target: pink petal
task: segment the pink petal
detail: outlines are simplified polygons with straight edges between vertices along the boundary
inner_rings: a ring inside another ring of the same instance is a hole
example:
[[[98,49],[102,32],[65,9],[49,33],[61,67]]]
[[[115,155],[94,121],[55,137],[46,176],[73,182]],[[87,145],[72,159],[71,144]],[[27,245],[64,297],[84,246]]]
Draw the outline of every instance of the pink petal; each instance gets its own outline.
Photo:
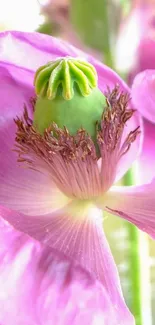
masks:
[[[134,224],[142,230],[146,232],[155,239],[155,179],[153,179],[151,183],[143,185],[135,186],[116,186],[111,188],[111,189],[103,198],[99,198],[97,202],[98,206],[104,208],[104,209],[125,219]]]
[[[139,155],[141,151],[143,138],[143,126],[142,121],[139,117],[139,113],[137,112],[135,112],[132,118],[127,122],[125,127],[124,130],[122,138],[122,143],[124,143],[124,140],[128,137],[129,133],[133,131],[139,126],[140,128],[140,133],[136,138],[135,140],[131,145],[129,149],[121,158],[117,166],[117,172],[115,180],[115,182],[118,182],[128,170]]]
[[[155,121],[155,70],[145,70],[145,71],[138,74],[135,78],[132,87],[132,99],[135,107],[145,118],[154,123]]]
[[[84,57],[88,60],[95,65],[99,75],[99,83],[102,90],[104,90],[109,86],[114,87],[115,83],[119,83],[122,90],[129,91],[128,87],[122,79],[112,70],[95,59],[91,56],[74,47],[68,43],[56,38],[46,35],[38,33],[11,32],[5,32],[0,34],[0,62],[18,66],[23,69],[30,70],[34,72],[39,66],[44,64],[59,57],[63,56]]]
[[[0,267],[0,323],[11,325],[46,325],[70,325],[87,324],[92,325],[96,324],[101,325],[134,325],[133,318],[127,309],[121,297],[113,304],[110,297],[104,287],[88,273],[83,269],[75,264],[53,249],[44,246],[32,240],[27,236],[20,233],[14,230],[0,219],[0,230],[1,234],[0,241],[0,258],[1,262]],[[122,303],[121,305],[119,299]]]
[[[26,233],[56,250],[61,252],[89,271],[95,277],[101,281],[108,293],[110,298],[113,302],[114,305],[119,303],[120,305],[124,304],[121,292],[119,279],[116,267],[103,231],[102,218],[102,211],[93,206],[80,207],[79,203],[73,203],[69,205],[67,210],[61,210],[49,215],[38,216],[34,217],[26,216],[0,207],[0,215],[18,230]]]
[[[154,69],[155,67],[155,63],[154,59],[155,55],[155,42],[154,38],[150,38],[145,37],[147,38],[142,39],[138,49],[138,56],[139,54],[138,61],[138,66],[139,72],[144,70],[147,69]],[[152,23],[154,20],[154,12],[152,9],[154,8],[150,8],[151,10],[150,9],[152,16]],[[148,32],[148,33],[153,31],[151,30],[150,30],[146,32]],[[154,30],[154,25],[153,28]]]
[[[8,119],[12,121],[18,114],[22,115],[24,107],[24,103],[26,105],[30,112],[32,111],[32,107],[30,105],[30,99],[35,96],[34,95],[33,82],[33,78],[32,73],[29,72],[29,71],[25,73],[23,70],[14,66],[0,63],[0,78],[1,82],[0,95],[1,100],[0,103],[0,127],[3,127],[3,123],[6,123]]]
[[[155,167],[154,169],[155,163],[155,152],[154,154],[155,146],[155,124],[153,124],[150,122],[146,120],[144,120],[144,140],[141,154],[138,160],[138,177],[139,183],[144,184],[150,182],[155,175]]]
[[[63,197],[53,184],[50,178],[49,174],[43,175],[43,174],[20,167],[17,161],[17,154],[13,150],[15,142],[15,124],[13,120],[17,114],[22,115],[24,103],[29,107],[29,99],[33,93],[32,87],[21,83],[13,78],[10,71],[9,73],[4,66],[0,68],[0,77],[3,81],[0,88],[0,159],[0,204],[27,214],[42,214],[51,211],[63,202]],[[18,77],[19,69],[16,68],[16,76]],[[57,201],[59,197],[60,202]]]
[[[154,29],[154,1],[143,0],[137,1],[135,0],[131,6],[129,13],[122,22],[119,35],[117,39],[116,58],[117,70],[127,73],[128,71],[131,73],[130,77],[133,81],[133,78],[138,72],[155,67],[154,57],[155,55]]]

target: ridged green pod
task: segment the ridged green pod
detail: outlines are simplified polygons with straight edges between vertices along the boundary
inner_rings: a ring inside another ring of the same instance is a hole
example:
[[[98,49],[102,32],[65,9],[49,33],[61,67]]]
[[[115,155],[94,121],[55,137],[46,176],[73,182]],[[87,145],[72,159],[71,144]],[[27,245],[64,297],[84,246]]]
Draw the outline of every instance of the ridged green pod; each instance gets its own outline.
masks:
[[[39,68],[36,72],[34,82],[37,98],[34,115],[34,125],[39,132],[43,133],[45,129],[49,127],[52,122],[55,122],[58,126],[62,128],[65,126],[71,134],[75,134],[79,128],[84,128],[96,143],[96,122],[101,120],[102,115],[105,103],[105,97],[97,87],[97,74],[95,68],[87,62],[83,60],[65,57],[49,63]]]

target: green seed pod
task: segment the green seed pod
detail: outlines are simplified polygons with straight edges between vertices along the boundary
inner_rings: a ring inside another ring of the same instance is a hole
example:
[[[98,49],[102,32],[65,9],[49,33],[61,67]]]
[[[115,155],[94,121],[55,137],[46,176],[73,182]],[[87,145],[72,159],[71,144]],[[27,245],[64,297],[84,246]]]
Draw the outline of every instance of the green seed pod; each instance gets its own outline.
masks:
[[[49,127],[52,122],[54,122],[61,128],[65,127],[69,130],[70,134],[74,135],[78,129],[83,128],[85,129],[96,143],[96,122],[101,120],[102,115],[105,104],[105,97],[97,87],[97,74],[95,68],[87,62],[83,60],[68,57],[64,57],[40,67],[36,72],[34,82],[37,98],[34,115],[34,125],[38,132],[43,133],[45,129]]]

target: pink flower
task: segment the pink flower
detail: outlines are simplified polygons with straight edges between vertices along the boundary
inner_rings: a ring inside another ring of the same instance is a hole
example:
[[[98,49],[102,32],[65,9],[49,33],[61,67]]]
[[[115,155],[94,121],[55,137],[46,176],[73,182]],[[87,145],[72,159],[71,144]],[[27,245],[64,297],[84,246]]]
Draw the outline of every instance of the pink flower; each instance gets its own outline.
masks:
[[[155,4],[154,0],[134,0],[133,3],[133,7],[128,17],[124,21],[121,27],[120,33],[118,37],[117,50],[117,63],[119,68],[125,70],[129,72],[129,80],[130,84],[131,84],[136,74],[146,69],[151,69],[155,68],[155,59],[154,61],[155,53]]]
[[[131,85],[136,74],[147,69],[155,69],[155,4],[154,0],[135,0],[133,3],[133,7],[130,14],[123,23],[118,39],[117,60],[121,70],[122,65],[128,72],[128,81]],[[149,168],[155,163],[154,147],[155,143],[155,130],[153,118],[154,113],[153,106],[147,105],[153,95],[153,79],[152,71],[148,72],[139,75],[135,80],[133,86],[133,94],[135,107],[141,112],[144,118],[144,140],[141,155],[139,158],[139,180],[143,183],[150,182],[154,174],[153,168]]]
[[[142,151],[139,162],[139,174],[141,182],[150,182],[154,175],[155,156],[154,152],[155,146],[155,70],[150,69],[140,73],[135,77],[132,87],[132,94],[133,102],[135,106],[141,113],[144,118],[144,141]]]
[[[109,296],[104,287],[86,271],[53,249],[45,246],[14,230],[1,219],[0,226],[0,287],[0,324],[9,325],[49,325],[53,324],[58,325],[77,325],[81,324],[98,325],[109,324],[114,325],[123,324],[133,324],[132,317],[122,310],[117,310],[117,306],[113,306]]]
[[[1,94],[0,111],[0,154],[1,158],[0,165],[0,216],[7,221],[17,230],[27,234],[53,249],[62,253],[88,271],[92,276],[101,281],[112,305],[117,309],[120,319],[119,324],[133,324],[122,297],[117,271],[103,231],[102,211],[109,211],[126,219],[155,238],[155,226],[154,215],[155,209],[154,200],[155,184],[154,179],[149,185],[126,187],[112,186],[115,182],[121,178],[136,158],[140,148],[141,138],[139,131],[140,120],[138,115],[128,104],[128,96],[121,92],[129,92],[127,86],[112,70],[80,51],[62,41],[43,35],[35,33],[31,34],[16,32],[10,33],[1,33],[0,42],[0,72],[2,81],[0,90]],[[71,160],[71,155],[67,157],[67,149],[72,150],[72,138],[59,130],[57,139],[46,131],[46,137],[34,134],[34,141],[39,136],[37,143],[33,141],[31,136],[32,128],[30,119],[25,115],[25,121],[20,119],[23,113],[23,105],[26,105],[29,115],[32,116],[32,108],[30,104],[30,98],[34,97],[33,79],[36,69],[49,61],[62,56],[83,56],[94,65],[98,73],[99,81],[99,87],[103,92],[107,91],[107,86],[112,90],[119,83],[121,94],[117,88],[107,95],[107,104],[101,125],[101,129],[98,133],[98,143],[100,150],[101,158],[97,160],[94,144],[87,135],[83,132],[83,142],[75,140],[78,144],[76,154],[76,160]],[[31,161],[35,170],[27,168],[20,168],[17,160],[18,156],[12,149],[15,145],[15,132],[17,132],[17,140],[23,140],[18,142],[18,150],[23,159],[27,161],[28,166]],[[57,140],[62,140],[57,144],[64,149],[57,152],[50,151],[50,146]],[[84,152],[80,143],[85,143]],[[85,160],[81,157],[81,152],[85,154]],[[16,117],[17,130],[14,121]]]

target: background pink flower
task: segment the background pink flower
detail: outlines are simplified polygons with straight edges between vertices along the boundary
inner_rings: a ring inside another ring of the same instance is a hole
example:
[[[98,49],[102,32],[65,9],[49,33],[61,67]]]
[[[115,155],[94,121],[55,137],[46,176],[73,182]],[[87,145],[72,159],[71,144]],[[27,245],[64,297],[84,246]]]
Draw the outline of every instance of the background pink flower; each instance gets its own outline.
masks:
[[[132,96],[135,107],[139,110],[144,118],[144,141],[141,155],[139,161],[139,175],[141,182],[147,182],[151,181],[155,174],[155,168],[154,170],[155,160],[155,156],[154,152],[155,148],[155,70],[150,69],[140,73],[135,77],[132,87]]]
[[[123,22],[118,39],[117,48],[117,64],[121,71],[122,68],[128,73],[127,75],[128,83],[131,85],[136,74],[147,69],[155,69],[155,2],[151,0],[138,0],[133,2],[133,7],[129,16]],[[148,81],[148,75],[152,76],[152,72],[148,72],[139,76],[134,83],[133,88],[136,88],[137,83],[139,83],[138,90],[140,92],[140,96],[136,95],[140,100],[138,104],[134,101],[135,106],[142,114],[144,118],[144,139],[141,157],[139,160],[139,180],[143,183],[151,181],[152,177],[154,177],[154,169],[149,167],[155,164],[154,148],[155,144],[155,127],[153,123],[154,107],[146,105],[147,97],[149,97],[148,101],[150,101],[150,95],[148,92],[148,85],[144,93],[144,82],[146,85],[146,78]],[[148,84],[152,89],[152,97],[153,93],[153,89],[150,83],[154,84],[149,78]],[[140,91],[140,79],[142,82],[142,87]],[[135,90],[133,95],[135,100]]]

